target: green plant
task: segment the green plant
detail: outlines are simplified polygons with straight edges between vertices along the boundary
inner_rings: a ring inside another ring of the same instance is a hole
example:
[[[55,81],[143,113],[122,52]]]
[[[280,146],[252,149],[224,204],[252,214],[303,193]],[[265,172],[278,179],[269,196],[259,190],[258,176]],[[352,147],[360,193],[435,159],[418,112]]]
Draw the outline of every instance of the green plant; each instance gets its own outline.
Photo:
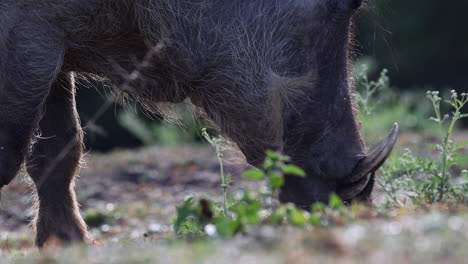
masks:
[[[437,129],[436,124],[425,117],[432,112],[432,104],[428,101],[421,102],[419,93],[413,92],[405,92],[398,89],[390,89],[390,81],[385,69],[381,71],[376,80],[369,79],[368,74],[369,70],[367,64],[357,64],[355,67],[355,82],[356,98],[360,109],[359,114],[359,118],[362,124],[362,132],[370,142],[380,137],[387,132],[388,127],[392,126],[397,120],[402,131],[409,130],[423,133]]]
[[[224,171],[223,159],[223,155],[221,149],[221,145],[223,141],[223,137],[216,137],[212,138],[208,133],[206,128],[202,128],[202,135],[210,144],[214,149],[216,153],[220,169],[221,183],[221,187],[223,191],[223,211],[224,215],[227,215],[227,196],[228,190],[232,182],[232,178],[229,174],[226,178]]]
[[[368,72],[368,66],[364,64],[356,70],[356,82],[357,90],[361,91],[357,95],[357,100],[360,107],[360,112],[368,116],[372,114],[375,107],[376,107],[377,103],[371,101],[375,101],[375,96],[377,93],[387,89],[389,86],[388,70],[384,69],[382,70],[379,77],[376,81],[372,80],[369,80],[367,72]]]
[[[393,122],[397,121],[402,125],[402,129],[409,129],[421,132],[439,130],[441,137],[441,143],[432,147],[439,153],[440,159],[436,160],[431,157],[417,157],[411,150],[406,150],[402,153],[392,155],[389,161],[385,163],[382,169],[384,176],[379,183],[386,194],[389,202],[402,206],[403,204],[398,195],[403,193],[415,202],[424,201],[432,203],[447,200],[453,200],[457,201],[464,200],[467,186],[465,182],[452,183],[451,179],[457,178],[453,174],[459,166],[459,162],[463,157],[457,152],[466,146],[468,142],[454,143],[452,137],[457,121],[468,116],[462,109],[468,104],[468,97],[466,93],[459,94],[452,89],[450,100],[444,100],[439,96],[439,92],[427,92],[430,103],[426,104],[422,102],[414,103],[418,99],[414,95],[406,94],[398,98],[389,90],[389,80],[386,69],[382,70],[379,77],[376,81],[370,80],[367,76],[368,69],[366,65],[362,65],[355,70],[357,98],[361,111],[360,118],[363,123],[363,129],[366,135],[378,135]],[[442,100],[454,111],[451,115],[443,113]],[[435,117],[427,119],[428,110],[435,111]]]
[[[203,211],[202,206],[194,204],[194,198],[187,198],[181,206],[177,207],[177,212],[176,219],[174,223],[174,228],[176,233],[183,236],[192,236],[199,237],[204,236],[203,226],[207,224],[212,216]]]
[[[468,179],[464,170],[460,174],[461,181],[456,182],[452,181],[457,177],[453,173],[458,165],[457,161],[459,156],[457,152],[467,146],[468,142],[456,143],[452,141],[453,132],[457,121],[468,116],[468,114],[462,112],[463,107],[468,104],[468,97],[466,93],[463,93],[459,96],[453,89],[451,92],[451,99],[445,101],[453,110],[452,115],[447,114],[443,115],[442,110],[441,103],[443,99],[439,96],[439,92],[428,91],[427,96],[433,106],[436,117],[429,118],[438,124],[442,142],[431,147],[439,153],[439,159],[434,159],[431,157],[419,157],[407,148],[402,154],[393,155],[391,159],[384,165],[382,171],[384,175],[384,179],[379,183],[392,203],[402,206],[403,204],[398,197],[398,193],[403,193],[410,198],[416,203],[423,202],[433,203],[437,202],[450,201],[461,202],[465,200],[468,188]]]
[[[201,199],[198,203],[192,198],[187,199],[177,210],[177,215],[174,225],[176,233],[185,237],[195,237],[216,236],[227,238],[246,231],[252,226],[265,225],[281,225],[285,223],[301,227],[309,224],[322,226],[331,224],[337,216],[350,216],[341,200],[336,194],[332,194],[328,205],[318,203],[311,207],[311,211],[306,211],[298,208],[293,204],[279,205],[271,201],[275,199],[279,190],[284,184],[285,175],[300,177],[305,177],[305,172],[298,167],[289,163],[290,158],[272,151],[267,151],[265,160],[261,169],[252,169],[246,171],[241,175],[245,178],[257,181],[267,180],[268,184],[268,192],[245,190],[234,196],[225,196],[225,201],[220,210],[217,203],[206,199]],[[210,137],[204,130],[204,135],[213,146],[219,146],[220,142]],[[218,155],[220,163],[222,163],[222,156]],[[226,195],[226,189],[223,188],[223,194]],[[217,154],[221,150],[217,149]]]
[[[405,149],[403,153],[397,153],[393,155],[382,168],[383,180],[379,181],[381,188],[385,193],[390,202],[399,206],[404,206],[403,202],[399,200],[398,194],[403,193],[415,202],[422,201],[430,201],[435,199],[434,192],[430,191],[432,183],[427,180],[427,176],[430,175],[437,170],[437,162],[430,158],[418,157],[410,149]]]
[[[262,180],[268,178],[270,194],[266,194],[271,197],[276,197],[279,189],[281,187],[284,185],[284,174],[293,175],[299,177],[305,177],[306,175],[304,171],[300,168],[292,164],[288,164],[290,158],[270,150],[266,151],[266,158],[261,169],[252,169],[247,171],[242,174],[242,177],[254,180]]]
[[[443,136],[442,143],[435,146],[436,150],[440,151],[440,167],[438,173],[434,175],[431,179],[434,182],[437,189],[438,195],[435,201],[442,201],[447,192],[454,192],[453,188],[450,184],[449,179],[449,168],[455,165],[453,157],[455,155],[455,151],[462,149],[468,143],[466,142],[459,144],[454,143],[451,139],[455,125],[460,119],[468,117],[468,113],[463,113],[462,110],[464,106],[468,104],[468,96],[465,92],[459,96],[455,90],[451,90],[451,100],[445,100],[446,103],[450,105],[453,109],[452,115],[446,114],[442,117],[441,104],[442,99],[437,91],[428,91],[427,96],[432,102],[436,116],[430,119],[438,123],[441,132]],[[444,125],[447,120],[450,120],[448,126]]]

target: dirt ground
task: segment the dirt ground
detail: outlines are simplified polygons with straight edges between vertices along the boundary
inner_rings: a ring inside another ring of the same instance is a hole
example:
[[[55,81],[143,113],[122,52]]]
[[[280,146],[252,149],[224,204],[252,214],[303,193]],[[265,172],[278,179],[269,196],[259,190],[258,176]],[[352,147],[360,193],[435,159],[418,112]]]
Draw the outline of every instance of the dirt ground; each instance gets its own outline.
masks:
[[[316,228],[298,229],[291,227],[278,228],[263,227],[228,241],[213,240],[202,243],[189,243],[173,242],[174,238],[171,221],[175,214],[175,207],[188,197],[205,197],[221,200],[219,169],[215,154],[209,146],[194,145],[173,148],[153,147],[130,151],[116,151],[107,154],[91,153],[86,155],[82,170],[75,185],[81,209],[90,226],[91,236],[102,246],[88,246],[77,250],[67,249],[52,257],[60,263],[240,263],[325,263],[338,261],[342,263],[390,263],[399,262],[464,263],[468,255],[468,210],[462,205],[455,208],[440,206],[417,209],[407,208],[385,211],[376,208],[368,217],[331,228]],[[33,248],[33,231],[28,225],[31,218],[32,192],[26,176],[19,176],[13,183],[3,190],[0,208],[0,263],[7,262],[35,263],[38,252]],[[241,155],[231,154],[226,157],[225,167],[227,172],[233,174],[233,193],[244,188],[262,188],[262,184],[241,179],[239,175],[247,166]],[[416,139],[409,133],[400,139],[400,148],[426,139]],[[383,197],[377,189],[376,196],[377,200]],[[69,256],[74,256],[74,261],[69,260]]]

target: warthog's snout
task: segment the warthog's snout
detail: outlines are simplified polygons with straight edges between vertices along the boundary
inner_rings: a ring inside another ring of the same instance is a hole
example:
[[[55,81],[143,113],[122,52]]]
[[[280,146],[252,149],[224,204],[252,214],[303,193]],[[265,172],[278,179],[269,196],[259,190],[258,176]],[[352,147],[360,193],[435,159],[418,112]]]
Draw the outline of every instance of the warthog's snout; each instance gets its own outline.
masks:
[[[293,162],[299,163],[304,167],[307,174],[307,178],[300,178],[292,176],[288,176],[279,197],[282,202],[291,202],[303,208],[308,209],[314,202],[327,202],[331,193],[336,193],[345,201],[349,203],[354,200],[361,201],[369,201],[374,183],[375,173],[385,161],[390,154],[396,141],[398,134],[398,124],[394,124],[392,130],[383,142],[372,148],[366,153],[359,141],[350,137],[351,133],[348,132],[347,137],[340,141],[336,141],[336,136],[331,137],[325,148],[319,150],[325,158],[321,161],[316,161],[321,155],[316,156],[308,154],[310,160],[301,163],[302,158],[293,157]]]
[[[373,181],[374,174],[385,161],[390,154],[396,142],[398,134],[398,124],[394,124],[392,130],[384,141],[371,149],[367,155],[367,156],[360,160],[357,165],[353,170],[350,178],[343,182],[338,186],[337,193],[343,200],[352,200],[359,196],[366,188],[371,180]]]

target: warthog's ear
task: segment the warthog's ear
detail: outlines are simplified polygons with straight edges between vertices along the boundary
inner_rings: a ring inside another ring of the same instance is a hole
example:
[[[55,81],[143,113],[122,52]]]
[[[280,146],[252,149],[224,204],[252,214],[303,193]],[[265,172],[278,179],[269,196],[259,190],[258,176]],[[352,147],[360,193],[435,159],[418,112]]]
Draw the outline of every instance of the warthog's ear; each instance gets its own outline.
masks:
[[[337,192],[343,200],[349,200],[354,198],[358,195],[364,190],[375,171],[379,169],[380,167],[391,153],[397,139],[399,127],[395,122],[391,131],[385,140],[370,150],[368,155],[360,161],[357,165],[353,170],[351,177],[339,188]]]

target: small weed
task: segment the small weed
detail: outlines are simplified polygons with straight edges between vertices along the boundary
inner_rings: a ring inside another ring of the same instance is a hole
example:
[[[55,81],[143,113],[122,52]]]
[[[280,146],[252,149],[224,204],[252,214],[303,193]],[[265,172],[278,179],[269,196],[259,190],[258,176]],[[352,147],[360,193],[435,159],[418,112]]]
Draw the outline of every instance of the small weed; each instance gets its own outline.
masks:
[[[244,172],[241,177],[257,181],[267,180],[268,184],[268,192],[246,190],[235,196],[230,197],[229,204],[225,202],[222,210],[217,210],[215,202],[202,198],[198,203],[192,198],[187,199],[177,210],[177,217],[174,225],[176,233],[185,237],[196,237],[215,236],[225,238],[229,238],[239,233],[247,232],[249,228],[261,225],[281,225],[285,223],[301,227],[307,225],[326,225],[333,221],[328,219],[322,221],[321,217],[325,218],[340,215],[346,210],[340,198],[334,194],[330,197],[329,205],[317,204],[313,206],[310,212],[298,208],[292,204],[279,205],[271,201],[275,200],[279,190],[284,184],[285,175],[300,177],[305,177],[305,172],[297,166],[287,163],[291,160],[288,157],[272,151],[267,151],[265,161],[260,169],[252,169]],[[208,139],[213,143],[213,138]]]
[[[456,143],[452,141],[453,132],[456,124],[460,119],[468,117],[468,113],[463,113],[462,109],[468,104],[468,97],[466,93],[459,94],[452,89],[450,100],[444,100],[439,96],[439,92],[428,91],[427,96],[430,101],[430,106],[435,113],[435,117],[427,119],[428,112],[420,107],[403,103],[405,96],[396,100],[389,90],[389,79],[385,68],[375,82],[367,77],[367,67],[364,65],[356,70],[356,83],[357,97],[361,112],[360,116],[365,131],[371,133],[379,129],[381,123],[387,121],[389,115],[392,123],[396,120],[403,124],[403,128],[414,129],[420,127],[430,130],[439,130],[441,135],[441,143],[431,147],[439,153],[440,159],[435,159],[428,157],[419,157],[409,150],[395,154],[386,162],[382,168],[384,176],[383,180],[379,182],[387,197],[390,204],[404,205],[399,198],[399,194],[403,193],[417,203],[422,202],[461,201],[465,200],[467,186],[466,180],[459,181],[456,185],[450,180],[456,178],[453,174],[454,168],[458,166],[459,151],[468,145],[468,142]],[[443,114],[441,104],[442,100],[454,111],[450,114]],[[383,100],[378,109],[376,100]],[[415,101],[414,96],[411,101]],[[429,121],[419,121],[424,119]]]
[[[457,121],[468,116],[468,114],[462,112],[463,107],[468,104],[468,97],[465,92],[460,95],[452,90],[450,100],[443,100],[449,105],[453,108],[452,116],[448,114],[442,115],[441,104],[443,99],[439,96],[439,92],[427,91],[427,97],[432,103],[434,110],[436,116],[429,119],[438,123],[441,135],[441,143],[431,147],[439,153],[439,160],[428,157],[418,157],[407,149],[399,158],[390,160],[383,168],[384,179],[381,185],[390,201],[401,206],[402,202],[397,197],[399,192],[404,191],[406,195],[416,203],[425,202],[433,203],[445,201],[464,202],[468,189],[468,180],[464,171],[460,172],[463,180],[456,184],[453,183],[452,179],[457,178],[453,175],[453,168],[457,166],[458,151],[468,145],[468,142],[456,143],[452,141],[453,132]]]
[[[396,89],[390,89],[390,81],[387,75],[387,70],[382,70],[377,80],[370,80],[367,74],[367,65],[356,66],[355,74],[356,92],[356,98],[360,109],[359,114],[359,118],[362,123],[362,131],[366,138],[371,140],[378,138],[387,132],[387,128],[392,126],[397,120],[402,131],[409,130],[423,133],[427,131],[432,131],[437,128],[435,123],[426,118],[432,111],[432,105],[428,102],[420,100],[420,94],[412,92],[396,91]]]
[[[223,159],[223,155],[221,149],[221,145],[224,139],[220,137],[216,137],[212,138],[208,133],[206,128],[202,128],[202,135],[210,144],[214,149],[216,153],[217,156],[220,169],[221,183],[221,187],[223,191],[223,211],[224,215],[227,215],[227,200],[228,190],[232,182],[232,178],[231,175],[227,175],[227,178],[224,173]]]
[[[284,174],[292,175],[300,177],[306,177],[305,172],[300,168],[292,164],[286,164],[290,161],[289,157],[282,155],[272,151],[267,151],[265,161],[261,169],[255,169],[249,170],[243,173],[242,177],[258,181],[267,178],[269,183],[269,187],[270,193],[267,194],[267,196],[272,197],[276,197],[278,193],[279,188],[284,185]]]
[[[356,72],[358,90],[362,91],[357,94],[357,100],[360,107],[361,113],[368,116],[372,114],[374,109],[377,105],[377,102],[372,102],[375,101],[375,95],[381,91],[386,90],[389,86],[389,79],[387,73],[389,72],[385,69],[382,70],[379,77],[377,81],[369,80],[367,73],[368,69],[367,65],[363,64]]]
[[[436,117],[432,117],[431,120],[437,122],[443,136],[442,143],[435,146],[435,149],[440,152],[440,164],[438,172],[430,179],[433,183],[432,190],[437,192],[438,194],[435,200],[430,202],[435,202],[443,200],[445,195],[450,192],[455,195],[457,191],[450,184],[449,180],[450,174],[449,169],[455,165],[455,161],[454,156],[457,154],[454,152],[461,149],[468,145],[468,141],[460,144],[454,143],[451,138],[456,124],[460,119],[468,117],[468,113],[462,113],[463,107],[468,104],[468,96],[465,92],[459,96],[455,90],[451,90],[451,100],[445,100],[446,103],[450,105],[453,109],[452,115],[446,114],[442,117],[440,103],[442,99],[437,91],[434,92],[428,91],[427,96],[431,101],[435,111]],[[448,126],[444,124],[450,119]]]

